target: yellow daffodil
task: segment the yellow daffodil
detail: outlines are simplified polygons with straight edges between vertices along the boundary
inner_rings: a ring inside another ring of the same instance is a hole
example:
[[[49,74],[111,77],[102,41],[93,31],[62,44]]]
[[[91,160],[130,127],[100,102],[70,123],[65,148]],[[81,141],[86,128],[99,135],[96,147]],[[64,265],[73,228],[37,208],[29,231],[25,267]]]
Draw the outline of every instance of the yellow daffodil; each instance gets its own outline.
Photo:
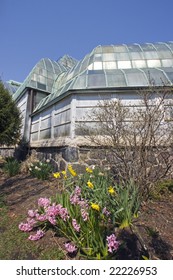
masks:
[[[94,187],[93,182],[92,184],[89,180],[87,183],[87,185],[89,188],[93,188]]]
[[[61,176],[59,172],[55,172],[57,173],[53,173],[54,178],[60,178]]]
[[[87,167],[86,168],[86,172],[89,173],[93,173],[93,170],[91,168]]]
[[[108,192],[112,195],[116,194],[115,193],[115,191],[113,187],[111,185],[108,189]]]
[[[65,170],[61,172],[64,176],[66,175],[66,171]]]
[[[120,224],[119,228],[122,229],[123,229],[130,226],[130,224],[128,220],[127,219],[125,220]]]
[[[68,165],[68,169],[70,173],[73,177],[77,176],[77,174],[73,168],[72,165]]]
[[[100,211],[100,206],[98,204],[92,203],[91,204],[91,208],[97,211]]]
[[[134,218],[138,218],[138,213],[135,213],[134,216]]]

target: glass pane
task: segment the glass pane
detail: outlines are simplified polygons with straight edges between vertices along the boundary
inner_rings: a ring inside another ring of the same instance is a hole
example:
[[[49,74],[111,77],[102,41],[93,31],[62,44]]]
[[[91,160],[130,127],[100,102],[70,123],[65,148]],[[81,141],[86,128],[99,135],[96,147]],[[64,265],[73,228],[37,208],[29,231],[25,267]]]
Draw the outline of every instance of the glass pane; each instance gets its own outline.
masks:
[[[127,83],[130,86],[144,86],[148,85],[147,79],[146,79],[145,75],[141,71],[135,70],[124,70],[126,75]]]
[[[100,54],[95,54],[94,57],[94,61],[102,61],[102,55]]]
[[[129,57],[129,53],[124,53],[126,52],[122,53],[115,53],[116,60],[129,60],[130,58]]]
[[[113,46],[102,46],[102,52],[105,53],[113,53],[114,51]]]
[[[103,54],[103,61],[115,61],[115,54],[114,53],[111,53],[107,54]]]
[[[127,50],[126,46],[125,46],[119,45],[121,46],[114,46],[114,51],[117,52],[127,52]]]
[[[118,61],[118,68],[121,69],[126,69],[131,68],[131,62],[129,61]]]
[[[49,71],[53,72],[52,66],[51,62],[47,59],[45,59],[46,69]]]
[[[47,139],[51,137],[51,129],[46,129],[42,131],[40,131],[40,139]]]
[[[31,80],[29,84],[30,86],[36,88],[36,81]]]
[[[130,55],[132,59],[144,59],[143,53],[141,52],[131,52]]]
[[[147,63],[148,67],[161,67],[161,63],[160,60],[147,60]]]
[[[144,60],[133,60],[132,63],[133,68],[145,68],[146,66],[146,61]]]
[[[88,64],[89,58],[89,56],[87,55],[82,62],[81,69],[80,70],[81,72],[86,69],[89,63]]]
[[[84,88],[86,88],[86,75],[82,75],[78,77],[77,78],[74,83],[73,85],[73,89]]]
[[[40,82],[44,84],[46,83],[46,78],[42,76],[40,76]]]
[[[163,83],[168,83],[168,81],[162,71],[155,69],[151,69],[151,68],[149,69],[143,69],[143,70],[146,74],[148,79],[151,83],[152,80],[156,85],[163,85]]]
[[[93,65],[95,64],[92,63],[88,66],[88,70],[93,70]]]
[[[103,74],[103,70],[102,72],[101,70],[102,74],[89,74],[88,77],[88,81],[87,83],[88,87],[105,87],[106,85],[105,75]],[[89,71],[87,72],[91,72],[93,71]],[[95,72],[94,70],[93,72]]]
[[[102,69],[102,62],[94,62],[93,65],[94,70],[98,70]]]
[[[70,82],[66,84],[63,89],[63,92],[65,92],[69,89],[71,82]]]
[[[127,46],[130,52],[141,52],[142,51],[140,47],[139,46],[134,44],[135,45],[129,45]]]
[[[127,86],[126,82],[125,77],[122,71],[118,70],[112,71],[108,71],[107,69],[106,73],[108,84],[108,86],[115,86],[119,87],[122,86]]]
[[[81,64],[81,62],[79,62],[74,69],[74,76],[76,76],[79,72]]]
[[[46,85],[39,82],[37,82],[37,86],[39,89],[46,90]]]
[[[172,68],[166,68],[164,69],[163,69],[166,74],[171,82],[173,83],[173,72]]]
[[[154,46],[151,44],[142,44],[140,45],[144,51],[151,51],[155,50]]]
[[[155,43],[154,45],[158,51],[167,51],[168,49],[168,47],[163,43]]]
[[[173,52],[173,42],[169,42],[167,43],[166,43]]]
[[[103,69],[117,69],[117,67],[116,62],[103,62]]]
[[[161,59],[163,67],[169,67],[173,66],[173,59],[163,59],[162,61]]]
[[[91,55],[89,60],[89,64],[93,63],[94,59],[94,55]]]
[[[143,53],[145,54],[144,55],[146,59],[158,59],[159,57],[157,52],[155,51],[148,51],[150,52],[147,51]]]
[[[94,49],[94,53],[102,53],[102,49],[101,46],[98,46]]]

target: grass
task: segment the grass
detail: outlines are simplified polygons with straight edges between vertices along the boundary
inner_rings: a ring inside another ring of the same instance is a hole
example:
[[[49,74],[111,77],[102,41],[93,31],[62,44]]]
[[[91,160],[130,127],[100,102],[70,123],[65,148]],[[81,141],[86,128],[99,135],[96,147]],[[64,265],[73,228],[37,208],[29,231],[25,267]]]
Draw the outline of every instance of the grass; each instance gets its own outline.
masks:
[[[51,259],[62,260],[64,257],[63,253],[53,242],[52,246],[47,247],[42,244],[38,242],[33,242],[27,239],[28,235],[22,232],[18,229],[18,226],[21,221],[23,217],[19,216],[16,217],[14,214],[11,214],[7,206],[5,205],[3,197],[0,197],[0,259],[7,260],[27,260],[31,259],[44,260],[53,260]]]

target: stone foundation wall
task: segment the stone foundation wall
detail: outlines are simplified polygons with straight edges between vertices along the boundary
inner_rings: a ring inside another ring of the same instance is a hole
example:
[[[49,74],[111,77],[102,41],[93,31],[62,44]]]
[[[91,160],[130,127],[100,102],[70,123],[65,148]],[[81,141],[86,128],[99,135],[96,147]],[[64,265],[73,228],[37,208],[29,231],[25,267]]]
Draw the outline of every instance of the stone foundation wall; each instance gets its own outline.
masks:
[[[13,157],[14,155],[15,150],[14,150],[13,146],[12,148],[6,147],[0,147],[0,156],[2,156],[4,158],[9,157]]]
[[[113,155],[104,147],[102,148],[85,146],[75,147],[67,146],[65,147],[43,147],[31,150],[31,153],[35,153],[39,160],[44,160],[49,159],[51,163],[54,167],[54,171],[61,171],[67,169],[68,164],[72,164],[74,168],[79,174],[84,172],[87,166],[91,166],[93,165],[102,167],[106,168],[110,167],[107,160],[113,160],[113,165],[111,165],[111,169],[114,170],[116,177],[116,166],[120,164],[117,158],[117,163],[113,157],[112,159]],[[171,164],[168,174],[167,172],[167,177],[173,177],[173,153],[172,149],[167,153],[166,151],[164,152],[165,160],[164,162],[163,155],[159,158],[162,154],[152,153],[152,157],[148,159],[148,172],[151,173],[153,177],[157,177],[157,173],[159,176],[159,170],[163,171],[167,169],[166,162],[167,164],[169,160],[170,166]]]
[[[30,148],[29,153],[34,155],[40,160],[45,160],[49,159],[54,168],[54,172],[59,171],[66,170],[68,165],[68,164],[72,164],[75,170],[79,173],[83,173],[87,166],[95,165],[96,166],[102,166],[105,168],[109,167],[107,159],[111,160],[112,156],[105,147],[100,148],[96,147],[88,146],[61,146],[59,147],[35,147]],[[167,175],[173,177],[173,149],[167,153],[165,150],[164,155],[166,160],[164,164],[163,155],[160,160],[159,158],[161,154],[154,154],[148,159],[149,169],[149,173],[152,173],[154,177],[158,172],[160,170],[166,169],[165,163],[169,160],[171,167]],[[23,148],[18,149],[20,150],[9,148],[0,148],[0,155],[4,157],[14,156],[18,158],[19,153],[21,160],[26,154],[26,150]],[[113,159],[113,168],[116,172],[116,165],[119,165],[119,161],[115,162]]]
[[[44,147],[33,149],[32,147],[31,151],[31,155],[33,153],[37,156],[39,160],[45,160],[49,159],[54,168],[55,171],[66,170],[68,165],[68,164],[72,164],[74,168],[78,173],[82,173],[88,165],[89,166],[93,165],[98,166],[100,166],[105,165],[106,161],[106,154],[105,149],[101,148],[87,147],[71,147],[67,146],[69,147]]]

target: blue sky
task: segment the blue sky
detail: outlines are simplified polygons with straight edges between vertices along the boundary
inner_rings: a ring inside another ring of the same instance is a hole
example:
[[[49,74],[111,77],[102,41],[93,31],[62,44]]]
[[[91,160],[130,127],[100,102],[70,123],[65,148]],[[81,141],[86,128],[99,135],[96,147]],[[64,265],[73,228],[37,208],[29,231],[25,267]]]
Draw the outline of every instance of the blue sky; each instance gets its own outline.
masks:
[[[11,79],[22,82],[26,77],[37,62],[42,58],[47,57],[56,60],[65,54],[68,54],[73,57],[80,60],[95,47],[98,45],[138,43],[168,41],[173,41],[173,0],[146,0],[144,1],[136,0],[42,0],[0,0],[0,23],[1,29],[0,52],[0,77],[3,81]]]

